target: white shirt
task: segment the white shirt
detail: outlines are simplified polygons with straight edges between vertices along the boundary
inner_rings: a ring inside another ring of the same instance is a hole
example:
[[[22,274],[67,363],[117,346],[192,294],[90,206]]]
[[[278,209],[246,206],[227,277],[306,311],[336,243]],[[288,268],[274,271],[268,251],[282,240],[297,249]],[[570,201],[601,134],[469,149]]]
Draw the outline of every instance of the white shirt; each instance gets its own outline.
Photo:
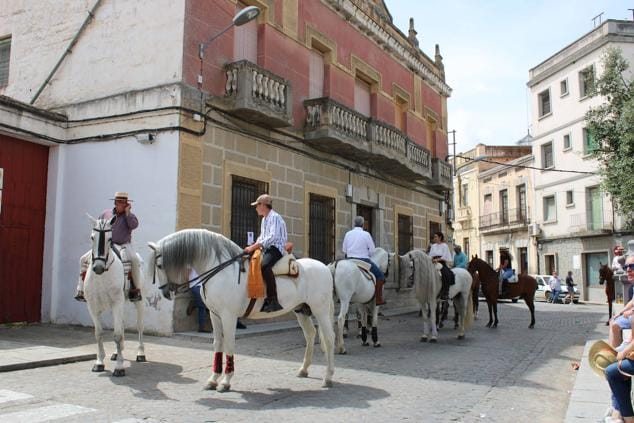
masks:
[[[342,250],[348,258],[370,258],[370,255],[375,251],[375,245],[369,232],[364,231],[361,227],[355,227],[355,228],[347,232],[344,238]]]
[[[451,264],[453,261],[453,256],[450,251],[448,245],[443,242],[441,243],[436,243],[432,244],[429,252],[429,256],[433,258],[434,257],[439,257],[446,262],[449,262],[446,264]]]
[[[623,269],[620,263],[619,264],[619,259],[620,259],[624,256],[615,256],[612,263],[612,270],[615,271],[623,271]]]
[[[267,216],[262,219],[260,235],[256,241],[262,244],[264,250],[271,246],[275,246],[280,252],[282,256],[286,254],[285,248],[284,248],[288,238],[286,225],[283,219],[275,210],[271,209],[267,215]]]
[[[561,281],[559,277],[552,276],[550,280],[550,286],[552,290],[562,291],[561,290]]]

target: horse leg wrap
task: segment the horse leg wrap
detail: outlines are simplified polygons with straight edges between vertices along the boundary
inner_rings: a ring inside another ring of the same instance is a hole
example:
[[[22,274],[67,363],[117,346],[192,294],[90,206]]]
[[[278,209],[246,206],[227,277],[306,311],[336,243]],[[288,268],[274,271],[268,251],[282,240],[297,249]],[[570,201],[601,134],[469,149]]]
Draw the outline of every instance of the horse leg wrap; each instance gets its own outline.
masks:
[[[223,359],[223,353],[221,352],[217,352],[214,354],[213,369],[213,373],[217,373],[218,374],[222,373],[222,366],[223,362],[222,357]]]
[[[378,336],[377,327],[372,327],[371,330],[371,335],[373,343],[376,343],[378,340]]]
[[[226,359],[225,374],[230,374],[234,372],[234,356],[232,355],[226,355]]]
[[[361,338],[364,344],[365,343],[367,342],[367,329],[366,327],[362,327],[361,332]]]

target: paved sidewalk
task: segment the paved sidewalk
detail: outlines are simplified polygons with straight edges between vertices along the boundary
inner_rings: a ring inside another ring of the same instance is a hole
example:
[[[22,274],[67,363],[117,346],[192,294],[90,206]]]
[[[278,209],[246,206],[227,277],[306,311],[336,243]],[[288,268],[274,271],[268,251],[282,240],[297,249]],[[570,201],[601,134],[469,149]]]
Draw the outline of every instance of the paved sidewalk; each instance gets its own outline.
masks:
[[[570,398],[565,420],[566,423],[587,422],[600,422],[610,402],[610,390],[606,380],[599,377],[591,370],[588,361],[588,352],[590,347],[597,339],[593,339],[586,342],[579,368]]]

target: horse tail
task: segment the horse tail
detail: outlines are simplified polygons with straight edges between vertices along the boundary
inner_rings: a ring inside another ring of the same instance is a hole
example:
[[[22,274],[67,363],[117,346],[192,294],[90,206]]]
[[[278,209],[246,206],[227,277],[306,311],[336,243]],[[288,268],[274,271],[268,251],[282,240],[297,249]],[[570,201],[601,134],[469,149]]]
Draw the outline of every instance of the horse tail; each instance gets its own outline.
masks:
[[[466,298],[467,302],[466,315],[465,313],[464,324],[465,329],[469,329],[473,323],[474,321],[474,310],[472,298],[473,294],[473,290],[469,289],[469,291],[468,298]]]

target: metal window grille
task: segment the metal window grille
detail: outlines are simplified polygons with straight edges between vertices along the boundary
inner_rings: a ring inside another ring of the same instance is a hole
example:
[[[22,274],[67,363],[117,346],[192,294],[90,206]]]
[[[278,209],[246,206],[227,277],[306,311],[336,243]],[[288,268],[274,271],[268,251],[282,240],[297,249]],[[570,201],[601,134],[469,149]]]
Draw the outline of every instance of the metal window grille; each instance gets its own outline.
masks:
[[[330,197],[323,196],[311,193],[309,200],[309,256],[326,264],[334,261],[335,243],[335,199]]]
[[[412,250],[413,248],[413,226],[412,217],[406,215],[398,214],[398,247],[399,255],[403,255]]]
[[[253,232],[255,240],[259,233],[261,219],[260,219],[251,203],[255,201],[260,194],[268,192],[268,183],[232,175],[232,186],[231,190],[232,194],[231,205],[231,239],[240,246],[247,246],[248,232]]]
[[[8,85],[9,75],[10,54],[11,46],[11,37],[7,37],[9,38],[0,39],[0,87],[4,87]]]
[[[429,221],[429,240],[428,244],[431,245],[433,241],[433,237],[436,232],[441,232],[441,224],[437,222],[433,221]]]

